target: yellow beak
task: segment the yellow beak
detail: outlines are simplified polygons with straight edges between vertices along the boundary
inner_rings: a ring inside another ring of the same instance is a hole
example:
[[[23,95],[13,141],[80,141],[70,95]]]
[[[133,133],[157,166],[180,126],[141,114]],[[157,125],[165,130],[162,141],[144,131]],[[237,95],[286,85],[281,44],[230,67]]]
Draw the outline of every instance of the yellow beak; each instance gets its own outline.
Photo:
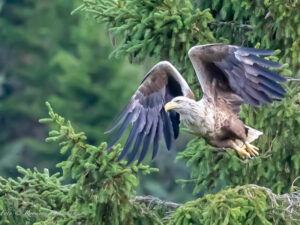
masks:
[[[172,102],[167,102],[169,103],[165,104],[164,108],[166,112],[170,110],[178,107],[178,104],[174,102],[170,101]]]

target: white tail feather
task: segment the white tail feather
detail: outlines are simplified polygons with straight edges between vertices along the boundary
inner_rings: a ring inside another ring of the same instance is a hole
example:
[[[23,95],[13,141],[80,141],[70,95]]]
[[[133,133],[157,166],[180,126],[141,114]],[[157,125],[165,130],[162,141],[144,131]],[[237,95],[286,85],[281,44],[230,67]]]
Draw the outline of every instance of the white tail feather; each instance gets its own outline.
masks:
[[[263,134],[263,132],[256,130],[248,126],[244,126],[248,129],[247,139],[245,140],[249,143],[250,143],[257,139],[259,136]]]

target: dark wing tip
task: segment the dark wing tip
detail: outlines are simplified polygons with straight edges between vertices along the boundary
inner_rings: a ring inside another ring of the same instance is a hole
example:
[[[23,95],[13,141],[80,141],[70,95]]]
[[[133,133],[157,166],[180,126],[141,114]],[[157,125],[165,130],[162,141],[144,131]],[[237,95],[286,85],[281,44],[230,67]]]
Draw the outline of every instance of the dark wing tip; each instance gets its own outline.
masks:
[[[156,133],[157,123],[158,122],[154,123],[156,122],[152,123],[151,128],[145,138],[144,141],[143,147],[137,164],[138,165],[142,162],[146,155],[148,151],[150,144],[152,143]]]
[[[137,155],[138,151],[140,148],[142,142],[144,138],[144,133],[143,131],[139,133],[136,139],[132,152],[129,154],[128,159],[126,166],[130,165],[134,160],[136,155]]]
[[[275,91],[281,93],[279,94],[285,95],[286,91],[285,90],[280,84],[273,80],[271,80],[261,75],[259,75],[258,74],[257,79],[259,83],[264,85]]]
[[[159,146],[159,141],[161,137],[163,132],[162,129],[163,129],[162,126],[163,126],[161,118],[159,116],[158,122],[157,120],[157,125],[154,138],[153,145],[152,160],[154,159],[157,154]]]
[[[129,103],[122,111],[119,115],[115,120],[113,124],[109,130],[105,131],[104,134],[108,134],[112,132],[112,131],[116,129],[123,119],[126,118],[126,117],[130,111],[131,103]]]
[[[253,48],[243,47],[239,47],[238,49],[239,53],[244,54],[258,55],[263,56],[268,56],[273,55],[275,51],[269,50],[259,49]]]
[[[286,78],[280,75],[278,75],[279,77],[279,82],[286,82],[288,80]]]
[[[281,65],[280,63],[269,60],[267,60],[263,58],[252,55],[250,55],[245,57],[249,60],[250,60],[254,63],[256,63],[262,66],[269,67],[277,68],[281,68],[282,67],[282,63]]]
[[[108,150],[109,149],[114,145],[115,145],[118,140],[119,140],[126,129],[132,120],[133,120],[135,112],[137,111],[135,109],[134,112],[132,112],[128,113],[125,119],[124,120],[124,121],[120,127],[116,135],[113,140],[109,143],[106,149]]]

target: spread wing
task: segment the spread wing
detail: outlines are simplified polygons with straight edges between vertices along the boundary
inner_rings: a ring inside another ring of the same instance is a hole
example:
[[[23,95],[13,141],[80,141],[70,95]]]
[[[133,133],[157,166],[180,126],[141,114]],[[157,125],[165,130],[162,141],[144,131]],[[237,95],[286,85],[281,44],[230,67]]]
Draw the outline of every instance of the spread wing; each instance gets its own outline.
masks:
[[[128,158],[128,165],[132,162],[139,151],[140,147],[142,149],[139,157],[138,164],[143,160],[151,143],[153,143],[153,148],[152,159],[157,155],[159,140],[164,136],[165,142],[168,149],[170,149],[174,140],[178,137],[179,131],[179,114],[172,110],[165,112],[164,105],[176,96],[184,96],[194,98],[194,94],[193,93],[184,79],[172,64],[166,61],[162,61],[155,65],[148,73],[131,99],[128,105],[116,120],[112,128],[106,133],[108,133],[114,130],[122,123],[115,137],[109,144],[107,148],[111,148],[120,138],[128,126],[132,123],[132,127],[126,143],[119,159],[120,160],[128,153],[133,143],[133,147]]]
[[[189,55],[204,93],[204,97],[218,99],[219,103],[224,103],[232,109],[235,113],[239,112],[241,103],[247,103],[254,106],[258,106],[262,103],[271,103],[273,96],[280,98],[284,98],[285,91],[279,83],[285,81],[285,78],[281,77],[277,72],[267,69],[271,67],[277,68],[282,66],[279,63],[266,60],[260,56],[269,56],[273,54],[273,51],[271,51],[221,44],[210,44],[205,45],[195,46],[189,50]]]

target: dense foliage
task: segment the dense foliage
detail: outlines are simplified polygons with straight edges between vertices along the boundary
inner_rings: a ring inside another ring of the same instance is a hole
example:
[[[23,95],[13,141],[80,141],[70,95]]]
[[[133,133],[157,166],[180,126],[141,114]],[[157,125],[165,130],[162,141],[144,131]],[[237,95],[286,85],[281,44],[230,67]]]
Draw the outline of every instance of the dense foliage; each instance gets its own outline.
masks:
[[[145,165],[125,167],[126,162],[117,163],[116,159],[122,149],[119,144],[111,151],[105,151],[106,143],[98,144],[103,137],[103,129],[120,109],[120,102],[127,102],[136,87],[128,84],[137,84],[137,74],[144,75],[139,71],[130,69],[119,59],[108,59],[107,52],[111,50],[107,35],[115,47],[110,56],[123,57],[128,56],[129,61],[150,65],[160,60],[169,60],[182,72],[199,98],[201,92],[187,55],[188,49],[193,45],[211,42],[221,42],[252,47],[278,49],[271,59],[285,64],[280,72],[289,77],[296,77],[300,66],[300,45],[299,2],[288,0],[273,1],[247,0],[240,1],[142,0],[84,0],[71,2],[51,1],[27,1],[13,0],[5,1],[1,13],[0,30],[0,122],[4,132],[0,136],[0,168],[6,176],[13,175],[12,166],[23,164],[17,170],[23,176],[16,179],[0,177],[0,224],[9,224],[133,224],[300,224],[299,190],[295,190],[298,180],[293,183],[300,173],[300,106],[299,102],[300,88],[298,81],[289,81],[284,85],[288,93],[283,101],[259,108],[244,106],[240,117],[247,124],[265,133],[256,144],[261,148],[261,156],[248,160],[239,159],[233,150],[215,148],[198,139],[191,140],[184,151],[178,155],[178,161],[184,161],[191,169],[191,180],[180,180],[180,183],[194,183],[194,193],[204,197],[181,205],[135,197],[134,187],[138,185],[137,172],[148,173],[154,170]],[[80,127],[87,135],[75,132],[70,122],[53,112],[48,103],[50,118],[40,120],[49,124],[51,129],[46,145],[41,141],[47,131],[47,127],[36,122],[45,112],[41,103],[48,99],[55,107],[72,121],[76,130]],[[45,169],[43,173],[36,169],[25,169],[28,158],[37,159],[39,154],[43,160],[35,160],[37,165],[52,168],[55,163],[64,172],[54,174]],[[88,15],[104,25],[108,32],[98,33],[96,24],[83,22],[82,15]],[[63,156],[58,157],[54,150],[57,146],[53,142],[58,142]],[[166,174],[170,177],[182,171],[170,168]],[[157,181],[148,186],[155,193]],[[184,200],[185,192],[176,193]],[[69,16],[75,5],[79,7]],[[163,164],[173,163],[168,158]],[[53,157],[50,161],[44,159]]]
[[[283,224],[298,224],[300,217],[299,210],[299,206],[293,205],[292,201],[299,202],[299,192],[295,192],[288,195],[276,195],[268,189],[254,185],[247,185],[243,186],[224,190],[214,195],[208,194],[204,197],[187,203],[183,206],[177,209],[168,223],[169,225],[178,224],[199,224],[208,225],[212,224],[237,225],[243,225],[262,224],[266,225]]]
[[[24,176],[15,179],[5,179],[0,176],[0,224],[32,224],[36,225],[49,224],[100,224],[105,225],[116,224],[150,224],[170,225],[181,224],[296,224],[300,221],[300,210],[299,206],[300,196],[299,190],[282,196],[274,194],[269,189],[253,185],[248,185],[224,190],[215,195],[208,194],[204,197],[181,205],[165,202],[157,202],[156,198],[132,197],[135,193],[133,188],[138,185],[137,172],[145,174],[158,170],[143,165],[126,167],[126,161],[116,162],[121,151],[120,144],[107,152],[105,143],[95,146],[86,143],[87,138],[83,132],[76,132],[73,128],[70,121],[65,121],[65,119],[54,112],[48,102],[49,118],[41,119],[40,123],[51,123],[55,126],[49,133],[48,142],[55,142],[59,144],[61,154],[69,153],[68,159],[56,165],[64,172],[51,175],[46,168],[42,174],[36,168],[32,171],[18,166],[18,172]],[[70,175],[75,182],[65,184]]]
[[[62,177],[57,174],[50,176],[47,169],[42,173],[38,172],[37,169],[32,170],[19,167],[18,171],[25,176],[17,180],[1,178],[0,195],[1,224],[24,224],[24,221],[37,224],[79,224],[132,224],[134,219],[133,208],[130,202],[130,198],[134,192],[133,187],[138,185],[136,174],[139,170],[144,173],[149,173],[154,170],[142,165],[138,166],[125,167],[126,162],[117,163],[117,159],[121,150],[120,146],[116,146],[112,151],[105,151],[106,146],[105,142],[97,146],[86,144],[86,135],[82,132],[76,133],[71,125],[70,121],[65,122],[64,118],[53,112],[48,102],[49,118],[41,119],[40,122],[44,123],[46,122],[55,124],[55,129],[49,132],[50,137],[45,140],[48,142],[59,142],[60,148],[60,152],[64,155],[67,151],[71,151],[66,161],[60,162],[57,166],[63,169]],[[61,185],[61,182],[70,177],[75,181],[74,184]]]
[[[57,111],[71,120],[74,127],[84,131],[87,135],[89,144],[98,144],[103,141],[109,140],[109,136],[104,134],[118,114],[127,103],[141,81],[145,73],[144,65],[131,65],[126,58],[122,59],[109,58],[112,47],[106,28],[97,24],[94,19],[87,19],[85,15],[77,13],[71,16],[70,12],[80,4],[80,0],[73,0],[65,2],[58,0],[49,1],[21,0],[5,0],[0,15],[0,125],[2,132],[0,132],[0,175],[6,177],[14,177],[18,175],[15,165],[19,165],[25,168],[31,168],[36,167],[41,170],[47,168],[54,173],[60,170],[54,166],[66,157],[53,150],[57,147],[51,143],[45,144],[44,139],[48,131],[47,125],[36,123],[46,112],[43,102],[48,101],[56,107]],[[161,157],[155,160],[154,165],[160,167],[161,173],[143,177],[137,192],[147,194],[151,193],[162,198],[181,202],[192,199],[191,190],[192,186],[181,196],[183,190],[176,183],[176,178],[183,177],[188,178],[189,170],[183,162],[174,164],[175,152],[162,151]],[[178,144],[177,150],[181,150],[186,144]]]
[[[121,60],[109,60],[108,56],[111,49],[111,45],[106,33],[100,31],[99,26],[92,21],[86,21],[83,16],[78,15],[70,16],[70,12],[76,5],[75,1],[64,2],[60,1],[9,0],[4,2],[3,9],[0,15],[0,123],[2,131],[0,137],[0,170],[2,175],[12,176],[16,175],[15,165],[45,167],[54,170],[53,165],[63,158],[53,150],[54,145],[45,145],[44,141],[48,128],[37,123],[38,119],[42,117],[46,112],[43,106],[45,101],[49,100],[56,106],[58,111],[62,112],[72,120],[75,127],[80,127],[88,134],[90,143],[97,143],[104,138],[104,131],[110,124],[112,119],[124,106],[126,101],[134,91],[134,85],[122,85],[127,82],[132,83],[137,79],[131,74],[139,74],[139,68],[130,67]],[[114,82],[116,78],[120,82]],[[120,102],[124,102],[123,106]]]
[[[234,43],[240,45],[249,45],[251,46],[259,42],[262,48],[273,49],[282,49],[282,62],[289,62],[290,66],[295,74],[300,68],[300,30],[299,23],[300,17],[299,12],[300,2],[297,0],[280,0],[276,1],[268,0],[245,0],[241,1],[231,0],[227,1],[219,0],[213,0],[211,1],[196,1],[201,9],[211,9],[212,14],[215,19],[215,23],[212,24],[212,28],[216,37],[228,39],[230,43]]]
[[[295,71],[299,68],[299,53],[298,44],[300,39],[298,19],[299,15],[294,10],[300,5],[296,2],[292,3],[288,1],[282,5],[273,4],[269,1],[253,3],[253,1],[246,1],[242,3],[234,1],[214,1],[210,3],[201,1],[202,12],[189,1],[173,0],[155,1],[151,0],[139,1],[135,0],[127,1],[114,1],[110,3],[104,0],[87,1],[83,0],[83,5],[76,9],[85,11],[95,16],[99,22],[106,23],[110,31],[123,34],[123,40],[114,51],[119,55],[137,56],[140,61],[149,55],[158,60],[167,59],[174,63],[182,72],[189,71],[185,76],[190,81],[196,79],[192,72],[191,65],[187,61],[187,52],[189,47],[198,44],[203,44],[209,41],[219,41],[253,47],[257,47],[270,48],[278,48],[277,55],[269,58],[284,63],[289,62],[290,70],[286,63],[281,70],[282,74],[296,77]],[[258,145],[262,151],[261,156],[249,161],[240,160],[235,154],[227,155],[201,141],[192,141],[188,146],[187,150],[180,153],[179,159],[184,159],[192,168],[191,179],[196,185],[194,193],[215,192],[225,187],[253,183],[267,186],[277,193],[287,192],[292,182],[300,173],[300,157],[297,153],[300,148],[300,106],[296,103],[300,89],[299,84],[289,81],[285,86],[287,91],[286,97],[283,101],[258,108],[245,106],[240,116],[246,124],[264,132],[264,136],[259,139]],[[243,34],[235,38],[237,26]],[[281,35],[282,29],[286,29],[287,36]],[[199,86],[193,88],[199,91]],[[263,28],[269,32],[263,32]]]

